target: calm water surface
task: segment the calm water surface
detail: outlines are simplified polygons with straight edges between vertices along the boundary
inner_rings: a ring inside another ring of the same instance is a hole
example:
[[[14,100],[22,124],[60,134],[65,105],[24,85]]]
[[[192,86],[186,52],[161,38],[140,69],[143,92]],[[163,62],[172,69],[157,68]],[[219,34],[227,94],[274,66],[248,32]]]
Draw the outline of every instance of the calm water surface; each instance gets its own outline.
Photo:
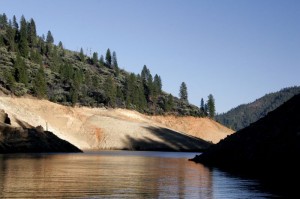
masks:
[[[259,182],[252,180],[248,180],[235,177],[215,169],[211,170],[200,164],[196,164],[186,160],[193,157],[197,154],[195,153],[155,152],[104,151],[102,152],[92,152],[80,154],[32,154],[0,155],[0,198],[205,198],[232,198],[267,198],[276,196],[269,193],[261,191]]]

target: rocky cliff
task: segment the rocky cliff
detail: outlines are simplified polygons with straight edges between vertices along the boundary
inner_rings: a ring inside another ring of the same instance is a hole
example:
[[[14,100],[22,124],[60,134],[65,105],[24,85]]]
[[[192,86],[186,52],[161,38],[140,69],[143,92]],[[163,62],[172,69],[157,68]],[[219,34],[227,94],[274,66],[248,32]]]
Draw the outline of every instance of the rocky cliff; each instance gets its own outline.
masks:
[[[68,142],[59,138],[51,132],[47,131],[44,131],[43,127],[39,126],[35,128],[33,127],[27,128],[25,122],[22,127],[15,127],[11,125],[10,119],[6,113],[2,110],[0,110],[0,153],[30,153],[53,152],[80,152],[82,151]],[[21,121],[18,122],[22,125]]]

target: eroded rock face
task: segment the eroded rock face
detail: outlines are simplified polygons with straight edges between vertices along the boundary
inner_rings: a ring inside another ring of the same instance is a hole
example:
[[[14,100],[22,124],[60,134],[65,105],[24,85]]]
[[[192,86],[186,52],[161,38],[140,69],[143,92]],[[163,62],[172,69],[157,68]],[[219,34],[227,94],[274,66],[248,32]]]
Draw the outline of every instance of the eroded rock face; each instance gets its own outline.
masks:
[[[0,110],[0,153],[30,153],[53,152],[81,152],[81,150],[76,147],[68,142],[59,138],[51,132],[44,130],[42,126],[37,126],[36,128],[14,127],[10,125],[10,120],[6,113],[2,110]]]

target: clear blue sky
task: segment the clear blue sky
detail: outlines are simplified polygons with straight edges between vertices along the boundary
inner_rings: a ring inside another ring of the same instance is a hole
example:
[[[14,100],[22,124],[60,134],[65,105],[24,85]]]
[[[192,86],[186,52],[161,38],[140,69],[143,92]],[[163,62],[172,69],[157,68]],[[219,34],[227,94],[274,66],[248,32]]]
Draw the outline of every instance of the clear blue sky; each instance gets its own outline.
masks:
[[[27,20],[34,17],[39,35],[46,34],[50,29],[57,44],[61,40],[65,47],[72,50],[79,50],[82,46],[89,56],[89,51],[105,54],[107,48],[116,51],[120,67],[130,72],[140,73],[143,65],[147,65],[153,75],[157,73],[162,77],[164,90],[178,97],[181,82],[186,82],[188,89],[189,101],[198,106],[202,97],[206,100],[209,93],[213,94],[216,100],[216,108],[219,113],[227,111],[235,106],[253,101],[267,93],[276,91],[282,88],[296,85],[300,86],[300,0],[153,0],[25,0],[0,0],[0,13],[6,13],[9,18],[16,14],[18,21],[23,13]]]

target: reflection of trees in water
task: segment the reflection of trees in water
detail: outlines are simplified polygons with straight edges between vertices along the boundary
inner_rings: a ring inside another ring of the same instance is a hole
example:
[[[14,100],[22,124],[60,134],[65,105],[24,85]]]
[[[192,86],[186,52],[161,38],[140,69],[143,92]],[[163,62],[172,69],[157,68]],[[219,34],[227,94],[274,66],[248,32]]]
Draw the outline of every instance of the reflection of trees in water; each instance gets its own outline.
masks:
[[[16,197],[23,198],[27,197],[32,198],[47,197],[56,198],[67,197],[119,196],[123,197],[148,198],[168,197],[172,196],[182,198],[188,198],[192,197],[201,198],[211,198],[212,183],[210,171],[200,164],[196,164],[185,159],[123,155],[121,151],[118,155],[102,155],[90,153],[86,154],[69,154],[33,156],[12,156],[6,159],[0,156],[0,177],[1,198]]]

